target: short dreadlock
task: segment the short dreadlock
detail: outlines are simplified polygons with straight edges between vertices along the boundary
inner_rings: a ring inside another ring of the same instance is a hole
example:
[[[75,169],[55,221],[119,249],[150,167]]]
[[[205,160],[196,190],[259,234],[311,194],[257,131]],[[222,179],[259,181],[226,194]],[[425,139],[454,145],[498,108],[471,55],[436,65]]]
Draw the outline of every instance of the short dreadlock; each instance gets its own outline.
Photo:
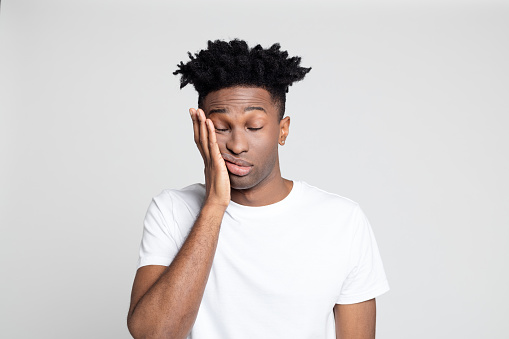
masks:
[[[180,89],[191,83],[199,94],[198,106],[202,107],[203,99],[211,92],[224,88],[239,86],[251,86],[263,88],[269,92],[275,104],[279,105],[280,119],[284,116],[286,95],[293,82],[302,80],[311,69],[300,67],[301,57],[294,57],[288,58],[288,52],[280,50],[280,44],[276,43],[266,50],[257,44],[254,48],[249,48],[246,42],[237,38],[229,42],[219,40],[209,41],[207,49],[202,50],[194,55],[188,52],[190,60],[185,65],[182,61],[177,65],[178,69],[172,74],[176,75],[181,74]]]

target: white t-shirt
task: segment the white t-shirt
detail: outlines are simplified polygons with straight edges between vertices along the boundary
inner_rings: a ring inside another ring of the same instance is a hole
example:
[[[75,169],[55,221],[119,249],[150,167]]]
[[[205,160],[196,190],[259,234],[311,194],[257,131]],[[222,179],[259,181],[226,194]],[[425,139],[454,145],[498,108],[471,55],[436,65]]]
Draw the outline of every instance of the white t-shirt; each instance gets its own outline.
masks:
[[[188,339],[277,339],[287,338],[296,339],[335,339],[334,304],[350,304],[372,299],[390,290],[374,236],[369,223],[358,204],[346,198],[326,192],[301,181],[295,181],[292,190],[286,198],[274,204],[258,207],[244,206],[231,201],[223,217],[216,251],[211,270],[196,320]],[[195,184],[180,190],[165,190],[153,199],[148,209],[144,224],[138,267],[149,265],[169,265],[184,242],[198,215],[205,196],[205,185]]]

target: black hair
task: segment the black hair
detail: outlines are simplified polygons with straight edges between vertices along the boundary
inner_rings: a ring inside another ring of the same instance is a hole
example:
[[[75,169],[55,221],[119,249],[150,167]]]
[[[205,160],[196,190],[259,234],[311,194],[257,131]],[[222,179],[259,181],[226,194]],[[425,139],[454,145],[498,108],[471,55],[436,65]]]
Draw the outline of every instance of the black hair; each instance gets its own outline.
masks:
[[[237,86],[261,87],[269,92],[275,104],[279,105],[280,119],[283,117],[285,109],[286,93],[293,82],[302,80],[311,68],[300,67],[301,57],[288,57],[288,51],[280,51],[280,44],[276,43],[266,50],[257,44],[254,48],[249,48],[246,42],[237,38],[228,42],[220,40],[208,41],[207,49],[202,50],[194,55],[188,52],[190,60],[185,64],[181,61],[173,75],[181,74],[180,89],[191,83],[199,94],[198,106],[202,108],[202,102],[206,95],[219,89]]]

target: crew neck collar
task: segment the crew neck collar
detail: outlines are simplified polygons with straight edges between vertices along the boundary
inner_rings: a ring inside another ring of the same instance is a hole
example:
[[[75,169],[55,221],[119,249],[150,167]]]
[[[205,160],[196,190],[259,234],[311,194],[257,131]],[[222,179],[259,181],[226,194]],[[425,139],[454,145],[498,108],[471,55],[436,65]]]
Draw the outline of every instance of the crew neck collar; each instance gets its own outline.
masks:
[[[291,190],[287,196],[281,200],[272,204],[267,205],[263,206],[248,206],[239,204],[231,200],[227,208],[227,212],[238,214],[253,215],[265,216],[268,214],[276,212],[279,213],[283,209],[285,209],[292,204],[298,195],[301,188],[301,182],[293,179],[293,186]]]

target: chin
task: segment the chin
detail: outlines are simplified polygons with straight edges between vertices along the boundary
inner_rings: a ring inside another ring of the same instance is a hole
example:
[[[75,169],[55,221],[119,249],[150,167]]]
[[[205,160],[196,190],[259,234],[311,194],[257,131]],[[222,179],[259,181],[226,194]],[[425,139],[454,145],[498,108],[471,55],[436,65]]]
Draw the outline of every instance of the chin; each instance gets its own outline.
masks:
[[[259,183],[249,175],[248,175],[241,177],[230,174],[229,173],[230,182],[230,186],[232,189],[241,190],[249,189],[254,187]]]

